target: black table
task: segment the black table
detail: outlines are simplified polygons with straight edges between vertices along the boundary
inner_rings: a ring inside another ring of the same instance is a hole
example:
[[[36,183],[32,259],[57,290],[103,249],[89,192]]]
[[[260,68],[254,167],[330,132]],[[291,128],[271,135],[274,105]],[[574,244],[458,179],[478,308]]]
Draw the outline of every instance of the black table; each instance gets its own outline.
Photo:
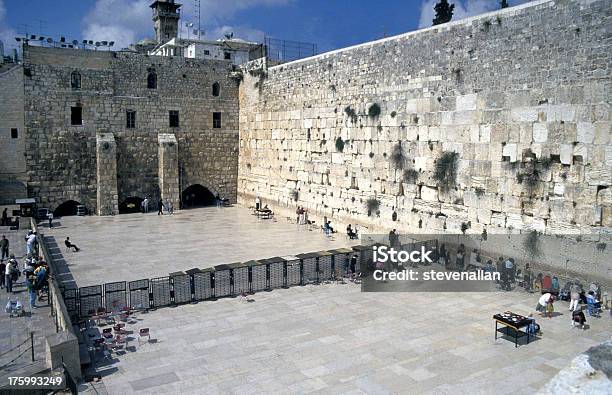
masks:
[[[527,344],[529,344],[531,335],[527,327],[534,321],[533,318],[527,317],[510,312],[504,312],[493,316],[495,323],[495,340],[497,340],[497,332],[501,333],[510,337],[514,337],[515,343],[515,348],[518,347],[518,338],[520,337],[527,336]],[[502,324],[502,328],[498,328],[498,324]],[[526,328],[525,330],[521,330],[521,328]]]

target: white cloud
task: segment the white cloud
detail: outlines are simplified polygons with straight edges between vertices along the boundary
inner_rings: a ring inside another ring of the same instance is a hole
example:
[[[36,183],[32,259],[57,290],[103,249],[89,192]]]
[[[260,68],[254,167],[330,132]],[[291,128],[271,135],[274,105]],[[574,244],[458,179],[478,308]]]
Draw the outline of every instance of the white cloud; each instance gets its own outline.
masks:
[[[14,29],[10,27],[6,18],[6,9],[3,0],[0,0],[0,40],[4,43],[4,47],[5,55],[9,55],[9,50],[13,48],[17,47],[15,39],[17,35]]]
[[[454,21],[492,11],[500,9],[500,0],[465,0],[461,1],[449,0],[449,4],[455,4],[455,6],[452,20]],[[421,12],[419,20],[419,28],[422,28],[432,26],[432,21],[435,15],[434,6],[440,0],[423,0],[421,7]],[[517,5],[527,2],[528,0],[513,0],[509,1],[510,5]]]
[[[153,23],[151,19],[152,13],[150,8],[151,0],[97,0],[94,7],[86,16],[83,21],[83,38],[90,40],[102,40],[115,41],[115,48],[122,48],[145,37],[154,37]],[[283,6],[294,0],[201,0],[201,29],[205,31],[205,39],[216,39],[222,37],[224,33],[234,32],[236,37],[251,40],[261,40],[263,32],[248,26],[240,25],[233,26],[226,24],[237,12],[254,7],[265,6]],[[197,28],[197,13],[194,0],[185,0],[181,10],[181,36],[187,37],[188,33],[193,37],[193,30]],[[187,28],[184,23],[193,22],[193,27]]]

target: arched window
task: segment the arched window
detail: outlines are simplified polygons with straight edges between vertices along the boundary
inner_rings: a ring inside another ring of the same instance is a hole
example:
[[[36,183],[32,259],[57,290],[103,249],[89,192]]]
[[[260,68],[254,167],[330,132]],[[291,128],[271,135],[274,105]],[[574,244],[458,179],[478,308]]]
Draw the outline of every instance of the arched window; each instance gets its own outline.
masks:
[[[79,72],[77,71],[73,71],[71,74],[71,87],[73,90],[77,90],[81,89],[81,76]]]
[[[215,82],[212,86],[212,95],[215,96],[219,96],[220,94],[220,86],[218,82]]]
[[[150,89],[157,89],[157,76],[155,72],[156,71],[150,71],[147,78],[147,88]]]

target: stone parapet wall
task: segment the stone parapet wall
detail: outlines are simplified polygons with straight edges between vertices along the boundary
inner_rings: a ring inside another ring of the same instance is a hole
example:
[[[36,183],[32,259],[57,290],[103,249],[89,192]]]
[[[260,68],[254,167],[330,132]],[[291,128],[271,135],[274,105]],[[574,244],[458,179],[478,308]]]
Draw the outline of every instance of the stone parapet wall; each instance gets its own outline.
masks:
[[[262,73],[245,73],[240,92],[240,151],[238,188],[241,201],[251,201],[256,194],[293,213],[297,205],[308,207],[312,217],[330,217],[336,224],[359,223],[374,231],[396,228],[402,233],[510,233],[536,231],[548,234],[588,233],[596,234],[609,232],[612,225],[612,145],[610,129],[610,46],[606,39],[612,8],[607,1],[560,0],[535,2],[274,67]],[[456,176],[451,182],[434,179],[437,161],[446,152],[458,153]],[[368,211],[368,201],[379,207]]]

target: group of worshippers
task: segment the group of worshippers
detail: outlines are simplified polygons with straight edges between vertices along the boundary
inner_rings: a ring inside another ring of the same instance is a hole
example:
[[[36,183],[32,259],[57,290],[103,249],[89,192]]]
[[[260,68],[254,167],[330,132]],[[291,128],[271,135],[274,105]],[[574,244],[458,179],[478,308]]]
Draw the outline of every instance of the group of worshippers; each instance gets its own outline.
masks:
[[[22,274],[24,275],[25,286],[30,298],[30,307],[36,308],[36,302],[37,298],[48,283],[49,268],[46,262],[35,254],[28,254],[24,261],[23,270],[20,269],[18,262],[14,254],[11,254],[7,262],[0,261],[0,271],[3,275],[0,279],[0,288],[6,288],[6,292],[10,294],[14,292],[13,288],[14,284],[18,281]]]

